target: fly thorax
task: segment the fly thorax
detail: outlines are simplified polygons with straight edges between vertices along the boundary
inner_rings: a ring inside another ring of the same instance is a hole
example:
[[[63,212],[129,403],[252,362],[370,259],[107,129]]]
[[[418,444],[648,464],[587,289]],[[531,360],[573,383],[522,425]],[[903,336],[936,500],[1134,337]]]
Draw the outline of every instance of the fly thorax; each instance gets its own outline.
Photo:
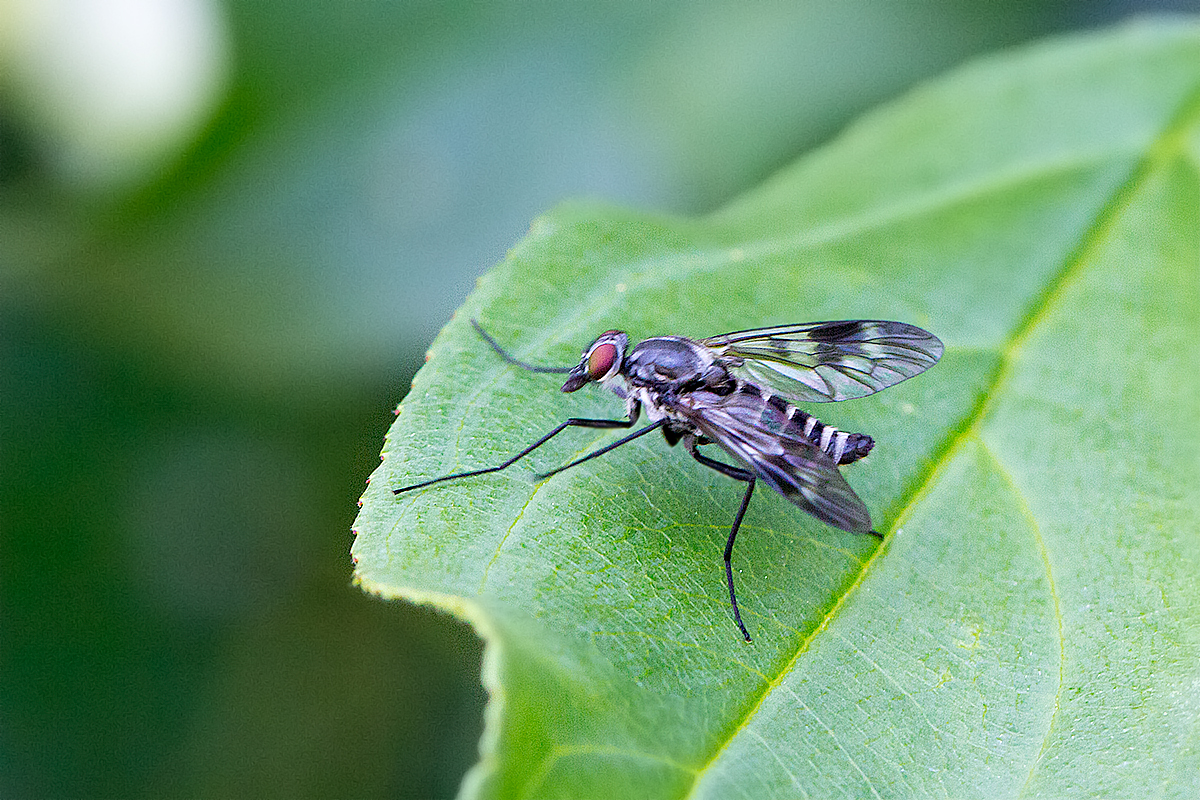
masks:
[[[624,370],[630,381],[631,385],[669,389],[699,382],[714,362],[707,349],[688,339],[681,337],[658,337],[642,341],[628,355]]]

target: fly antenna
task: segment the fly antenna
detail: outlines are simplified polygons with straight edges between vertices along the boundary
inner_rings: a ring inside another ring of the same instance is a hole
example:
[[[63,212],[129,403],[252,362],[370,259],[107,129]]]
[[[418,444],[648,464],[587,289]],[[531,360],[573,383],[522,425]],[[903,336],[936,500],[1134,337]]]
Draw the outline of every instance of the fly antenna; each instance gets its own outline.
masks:
[[[476,319],[472,318],[470,322],[480,335],[503,360],[531,372],[566,374],[571,372],[572,367],[550,367],[533,365],[515,358],[501,347],[492,336],[485,331]]]

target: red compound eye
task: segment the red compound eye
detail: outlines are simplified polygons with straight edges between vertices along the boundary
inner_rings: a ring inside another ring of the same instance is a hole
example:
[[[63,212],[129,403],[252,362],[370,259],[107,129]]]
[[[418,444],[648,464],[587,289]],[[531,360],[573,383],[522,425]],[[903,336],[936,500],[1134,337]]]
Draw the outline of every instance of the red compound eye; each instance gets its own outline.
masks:
[[[617,347],[612,343],[606,342],[595,347],[588,356],[587,368],[589,380],[598,381],[608,374],[617,359]]]

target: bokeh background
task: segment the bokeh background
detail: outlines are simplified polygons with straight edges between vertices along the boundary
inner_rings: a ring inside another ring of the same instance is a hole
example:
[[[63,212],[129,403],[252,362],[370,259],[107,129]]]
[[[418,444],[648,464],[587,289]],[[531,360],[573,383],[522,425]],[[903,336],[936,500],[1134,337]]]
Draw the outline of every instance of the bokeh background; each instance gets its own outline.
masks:
[[[0,0],[0,797],[440,797],[454,794],[481,732],[480,644],[469,628],[439,613],[367,597],[351,585],[350,524],[388,425],[429,342],[482,273],[522,236],[532,218],[565,197],[585,195],[685,215],[711,210],[827,138],[864,110],[971,56],[1054,33],[1103,25],[1139,12],[1200,12],[1200,2],[806,0],[802,2],[405,2],[301,3],[267,0]]]

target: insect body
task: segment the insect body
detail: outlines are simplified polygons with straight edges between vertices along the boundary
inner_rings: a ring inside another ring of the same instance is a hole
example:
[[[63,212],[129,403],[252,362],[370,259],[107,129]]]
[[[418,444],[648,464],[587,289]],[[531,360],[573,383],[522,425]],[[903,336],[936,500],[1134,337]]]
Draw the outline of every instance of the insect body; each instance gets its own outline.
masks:
[[[394,490],[398,494],[448,480],[502,471],[568,427],[632,428],[644,409],[650,424],[577,460],[537,476],[542,479],[589,460],[660,428],[670,446],[680,442],[699,463],[748,485],[726,541],[724,563],[733,617],[746,641],[752,640],[738,610],[731,563],[733,544],[756,484],[760,480],[795,504],[833,527],[876,535],[866,507],[836,468],[867,456],[875,442],[869,435],[839,431],[796,407],[797,402],[833,402],[865,396],[916,375],[938,362],[944,347],[935,335],[901,322],[858,320],[782,326],[732,333],[700,340],[668,335],[644,340],[629,350],[626,333],[613,330],[601,334],[584,351],[575,367],[539,367],[514,359],[473,320],[480,335],[508,362],[534,372],[569,373],[561,391],[573,392],[594,381],[606,386],[626,401],[626,419],[568,419],[501,465],[448,475]],[[699,446],[716,444],[739,463],[730,465],[699,452]]]

